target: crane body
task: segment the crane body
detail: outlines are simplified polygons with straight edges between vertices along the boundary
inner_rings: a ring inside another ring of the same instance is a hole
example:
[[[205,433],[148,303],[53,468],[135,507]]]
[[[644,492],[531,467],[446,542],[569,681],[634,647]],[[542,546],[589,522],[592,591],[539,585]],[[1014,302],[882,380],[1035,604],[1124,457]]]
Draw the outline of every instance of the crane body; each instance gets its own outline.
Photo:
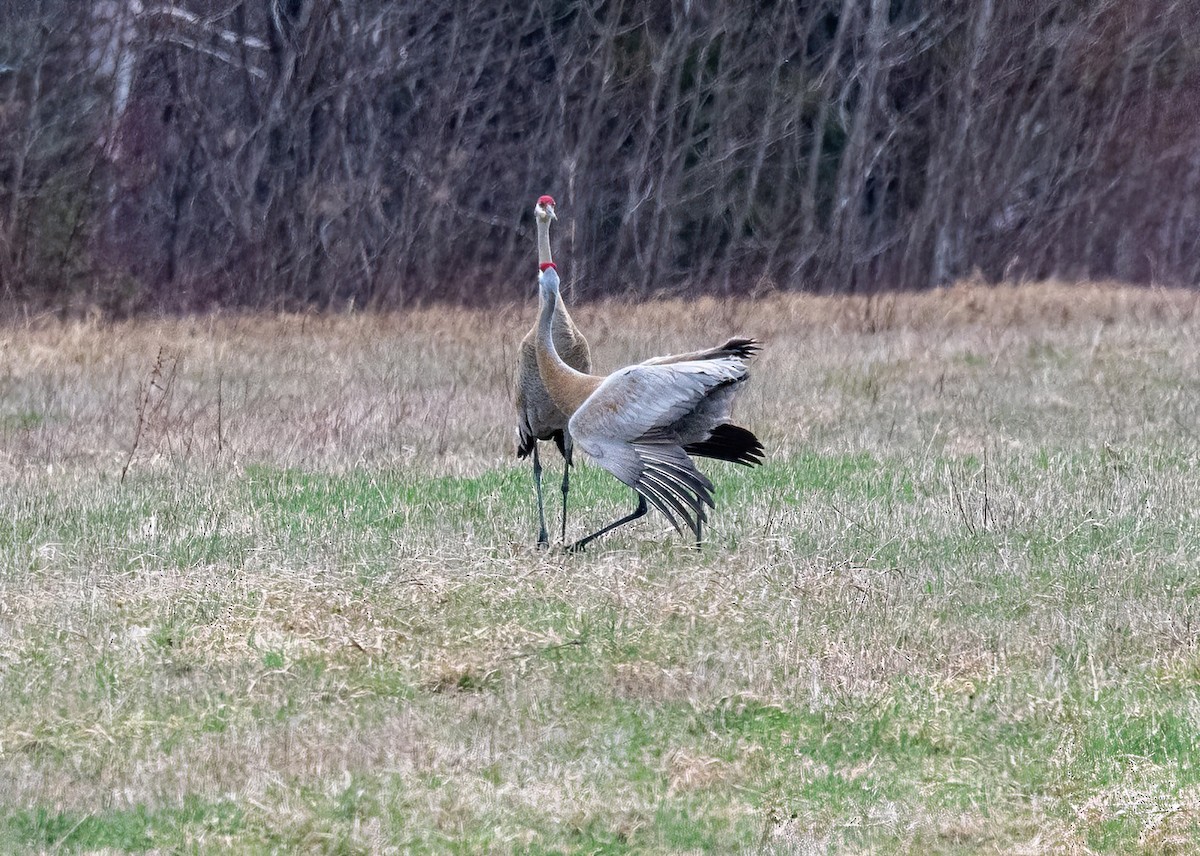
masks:
[[[569,365],[558,351],[554,337],[554,318],[559,297],[559,277],[552,266],[539,273],[539,315],[535,341],[536,360],[546,390],[556,407],[568,416],[567,437],[590,458],[636,492],[639,503],[633,512],[571,545],[570,550],[580,550],[597,537],[646,514],[651,503],[683,534],[685,524],[699,544],[708,509],[715,508],[712,482],[697,470],[689,454],[710,457],[750,466],[761,463],[764,448],[752,432],[730,422],[733,399],[749,379],[749,360],[759,348],[753,339],[733,338],[718,347],[690,353],[651,359],[600,377]]]
[[[558,407],[545,387],[539,371],[536,350],[537,327],[536,323],[519,344],[516,392],[518,458],[532,457],[539,528],[537,544],[543,547],[548,546],[549,541],[545,518],[542,484],[542,468],[538,448],[539,441],[553,440],[564,458],[564,470],[561,488],[562,496],[561,533],[565,541],[566,515],[572,445],[567,428],[568,416]],[[591,371],[591,358],[587,341],[571,319],[561,295],[557,295],[551,310],[549,322],[551,339],[564,362],[573,369],[584,372]],[[555,202],[550,196],[542,196],[534,208],[538,234],[539,270],[555,270],[551,252],[549,235],[550,223],[556,219]]]

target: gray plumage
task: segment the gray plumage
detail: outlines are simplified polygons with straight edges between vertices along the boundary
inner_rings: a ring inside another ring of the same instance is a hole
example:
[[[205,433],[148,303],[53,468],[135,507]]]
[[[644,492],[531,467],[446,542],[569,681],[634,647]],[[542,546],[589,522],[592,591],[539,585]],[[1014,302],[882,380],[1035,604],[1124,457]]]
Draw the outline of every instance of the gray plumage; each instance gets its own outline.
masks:
[[[748,361],[758,347],[752,339],[731,339],[719,348],[689,354],[653,359],[609,374],[573,414],[567,427],[575,445],[592,459],[659,509],[681,533],[685,523],[699,542],[707,508],[714,508],[712,482],[696,469],[689,453],[751,465],[761,462],[762,446],[752,433],[730,423],[733,399],[749,378]]]
[[[536,352],[537,325],[535,324],[519,345],[516,390],[517,430],[517,457],[524,458],[532,455],[539,528],[538,546],[548,545],[541,480],[542,468],[538,451],[538,441],[553,440],[564,458],[561,526],[562,536],[565,540],[567,498],[569,491],[569,472],[571,464],[571,442],[567,430],[568,417],[553,401],[544,384],[538,368]],[[556,297],[551,324],[553,342],[566,363],[576,370],[586,373],[591,372],[591,357],[587,341],[573,322],[560,295]],[[550,196],[542,196],[535,207],[538,236],[539,265],[543,271],[553,267],[549,238],[549,224],[556,219],[555,204]]]

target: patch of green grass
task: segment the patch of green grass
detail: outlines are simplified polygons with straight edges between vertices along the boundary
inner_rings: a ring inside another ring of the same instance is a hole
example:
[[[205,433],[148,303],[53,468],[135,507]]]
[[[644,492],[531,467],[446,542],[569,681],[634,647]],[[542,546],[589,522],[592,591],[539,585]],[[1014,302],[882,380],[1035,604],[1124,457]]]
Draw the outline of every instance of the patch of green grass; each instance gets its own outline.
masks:
[[[747,471],[724,468],[721,473],[726,481],[744,485],[746,490],[776,490],[785,502],[797,503],[805,493],[814,492],[854,501],[885,499],[902,502],[911,501],[916,497],[916,489],[911,476],[904,466],[891,461],[881,461],[866,453],[848,455],[802,454],[772,461],[766,466]]]
[[[39,411],[27,410],[13,413],[0,414],[0,433],[32,430],[40,427],[47,422],[47,414]]]
[[[477,477],[447,477],[431,478],[418,473],[352,471],[338,474],[316,473],[256,466],[248,469],[246,486],[251,504],[262,512],[274,515],[279,525],[300,534],[310,533],[312,526],[333,523],[356,530],[396,530],[415,523],[430,523],[435,517],[444,516],[447,506],[455,509],[455,518],[483,517],[491,508],[526,499],[528,484],[519,483],[512,469],[491,472]]]
[[[230,802],[209,802],[190,796],[180,807],[152,810],[142,805],[128,810],[108,810],[91,814],[57,811],[41,808],[11,812],[4,819],[2,837],[8,849],[36,851],[48,847],[60,852],[88,852],[105,849],[134,853],[156,848],[171,848],[181,846],[191,834],[200,833],[216,836],[235,835],[244,828],[244,812]]]

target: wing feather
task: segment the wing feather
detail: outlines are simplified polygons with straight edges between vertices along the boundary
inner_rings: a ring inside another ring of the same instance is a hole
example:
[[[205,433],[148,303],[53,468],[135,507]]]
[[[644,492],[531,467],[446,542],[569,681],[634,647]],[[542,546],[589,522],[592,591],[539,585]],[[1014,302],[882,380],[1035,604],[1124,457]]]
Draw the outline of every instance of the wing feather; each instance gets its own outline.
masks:
[[[715,508],[712,482],[696,469],[694,464],[678,445],[630,443],[588,435],[582,436],[574,435],[573,443],[599,465],[655,505],[680,533],[684,533],[683,522],[698,538],[699,526],[708,519],[706,507]]]
[[[677,517],[672,505],[657,486],[649,483],[641,483],[638,489],[638,493],[645,497],[660,510],[680,535],[684,533],[684,529]],[[684,516],[689,528],[695,530],[685,512]]]
[[[650,465],[643,471],[642,481],[653,481],[669,491],[682,502],[686,504],[701,521],[706,520],[705,501],[702,497],[679,480],[672,478],[670,474],[660,467],[655,465]]]
[[[712,497],[713,484],[693,466],[688,466],[641,452],[643,459],[681,484],[685,489],[694,494],[705,504],[711,508],[715,508]]]
[[[639,492],[650,492],[661,501],[660,506],[664,511],[681,534],[683,530],[663,505],[669,505],[686,523],[689,529],[695,532],[696,528],[695,515],[695,507],[681,499],[668,484],[652,472],[647,471],[639,483]]]
[[[713,348],[692,352],[653,358],[643,361],[640,365],[666,365],[679,362],[712,359],[727,356],[734,356],[745,359],[749,359],[756,354],[761,347],[757,340],[749,338],[733,337],[721,345]]]

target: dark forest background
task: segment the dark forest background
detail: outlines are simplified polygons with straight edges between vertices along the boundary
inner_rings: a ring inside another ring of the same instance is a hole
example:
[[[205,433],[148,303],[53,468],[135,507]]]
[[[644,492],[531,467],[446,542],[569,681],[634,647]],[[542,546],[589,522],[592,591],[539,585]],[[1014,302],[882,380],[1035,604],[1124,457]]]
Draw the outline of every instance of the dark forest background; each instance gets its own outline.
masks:
[[[700,290],[731,294],[766,287],[844,292],[930,287],[971,275],[989,280],[1064,277],[1191,285],[1200,278],[1200,8],[1195,0],[832,0],[726,3],[701,0],[388,2],[384,0],[0,0],[0,301],[5,307],[131,311],[244,306],[395,306],[433,299],[478,302],[529,298],[535,270],[531,205],[542,192],[556,195],[562,215],[554,244],[576,298]]]

